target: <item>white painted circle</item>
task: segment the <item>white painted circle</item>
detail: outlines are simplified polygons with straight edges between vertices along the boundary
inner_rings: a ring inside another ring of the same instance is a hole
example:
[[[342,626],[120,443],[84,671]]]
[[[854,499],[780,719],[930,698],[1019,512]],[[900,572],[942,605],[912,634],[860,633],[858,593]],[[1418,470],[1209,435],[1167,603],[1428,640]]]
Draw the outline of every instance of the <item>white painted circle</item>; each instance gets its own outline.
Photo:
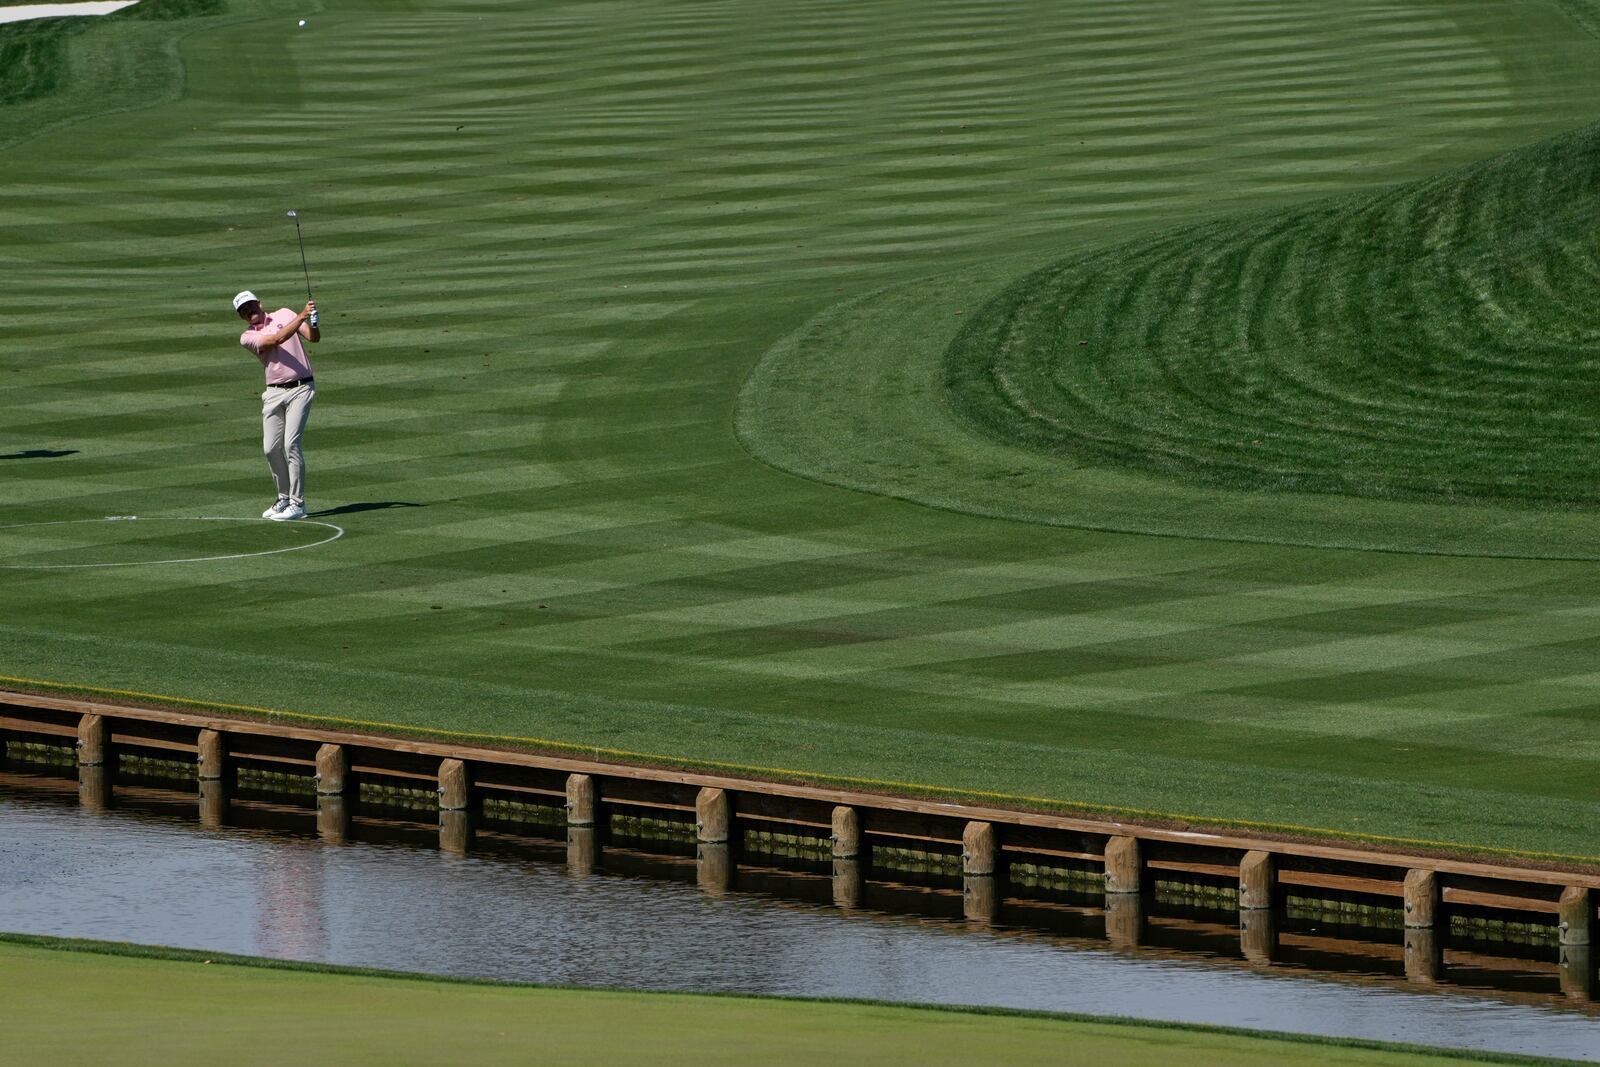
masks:
[[[249,558],[292,552],[326,545],[342,537],[346,531],[335,524],[311,520],[273,520],[226,516],[153,517],[142,518],[135,516],[108,516],[96,519],[58,520],[49,522],[16,524],[0,526],[0,531],[28,528],[107,522],[249,522],[319,526],[332,531],[332,535],[315,542],[254,552],[183,558],[106,563],[60,564],[0,564],[0,569],[81,569],[194,563]]]

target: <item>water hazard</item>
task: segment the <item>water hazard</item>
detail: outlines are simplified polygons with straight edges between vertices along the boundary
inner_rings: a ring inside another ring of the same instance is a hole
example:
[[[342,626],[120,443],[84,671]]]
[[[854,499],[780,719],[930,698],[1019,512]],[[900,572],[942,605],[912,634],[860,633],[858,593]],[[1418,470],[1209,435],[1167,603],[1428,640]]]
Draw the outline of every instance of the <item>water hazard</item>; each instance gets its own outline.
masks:
[[[437,813],[372,807],[319,812],[312,802],[240,791],[226,797],[188,785],[79,784],[66,768],[26,768],[13,762],[0,769],[0,930],[124,941],[444,974],[576,985],[860,998],[1090,1012],[1600,1060],[1600,1009],[1593,1003],[1594,970],[1559,966],[1557,948],[1531,945],[1501,956],[1443,942],[1422,967],[1398,931],[1335,929],[1284,914],[1242,936],[1237,913],[1151,899],[1108,912],[1099,894],[1064,892],[982,900],[943,880],[808,860],[699,850],[692,843],[648,842],[524,824],[440,827]]]

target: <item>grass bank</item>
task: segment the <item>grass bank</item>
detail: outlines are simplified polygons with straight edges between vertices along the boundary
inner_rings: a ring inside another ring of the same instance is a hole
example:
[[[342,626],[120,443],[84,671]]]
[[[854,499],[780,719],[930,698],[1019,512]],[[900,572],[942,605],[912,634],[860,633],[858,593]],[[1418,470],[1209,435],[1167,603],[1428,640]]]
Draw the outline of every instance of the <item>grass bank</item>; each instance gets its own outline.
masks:
[[[979,1063],[1163,1067],[1169,1063],[1249,1065],[1337,1064],[1352,1067],[1406,1067],[1467,1062],[1530,1064],[1568,1061],[1453,1053],[1407,1047],[1194,1027],[1138,1024],[1111,1019],[905,1007],[881,1004],[572,990],[456,981],[131,946],[0,935],[0,970],[7,978],[6,1059],[21,1063],[100,1064],[113,1048],[120,1063],[177,1065],[215,1062],[276,1064],[288,1059],[373,1065],[461,1060],[484,1064],[543,1063],[774,1064],[915,1062],[932,1066]]]

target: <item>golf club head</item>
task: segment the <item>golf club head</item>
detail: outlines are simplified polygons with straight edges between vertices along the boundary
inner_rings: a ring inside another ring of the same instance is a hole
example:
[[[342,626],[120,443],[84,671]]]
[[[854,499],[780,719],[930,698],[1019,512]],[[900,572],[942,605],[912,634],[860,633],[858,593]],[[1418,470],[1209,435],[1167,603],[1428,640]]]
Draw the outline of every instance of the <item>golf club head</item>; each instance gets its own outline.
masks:
[[[298,218],[296,210],[291,209],[286,212],[287,217]]]

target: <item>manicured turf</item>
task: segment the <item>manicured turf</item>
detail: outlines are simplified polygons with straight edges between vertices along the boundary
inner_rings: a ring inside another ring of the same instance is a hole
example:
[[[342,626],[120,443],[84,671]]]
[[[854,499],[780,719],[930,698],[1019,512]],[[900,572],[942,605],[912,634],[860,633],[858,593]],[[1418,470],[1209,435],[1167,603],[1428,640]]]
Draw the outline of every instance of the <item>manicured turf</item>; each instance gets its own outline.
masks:
[[[1600,314],[1600,270],[1591,223],[1600,174],[1600,124],[1382,194],[1188,229],[1074,260],[1033,275],[981,310],[945,356],[952,404],[987,433],[1079,464],[1129,466],[1184,480],[1243,490],[1288,490],[1413,499],[1592,506],[1600,501],[1593,465],[1600,442]]]
[[[1101,1019],[907,1008],[883,1005],[570,990],[451,982],[220,958],[207,967],[201,954],[74,942],[70,951],[0,940],[0,973],[6,977],[7,1033],[0,1059],[15,1063],[100,1064],[111,1049],[120,1064],[280,1064],[287,1061],[351,1064],[471,1062],[475,1064],[772,1064],[1030,1064],[1163,1067],[1170,1064],[1289,1065],[1306,1064],[1387,1067],[1473,1062],[1533,1064],[1566,1061],[1440,1053],[1367,1043],[1321,1041],[1192,1027],[1149,1026]]]
[[[983,438],[890,380],[907,338],[881,329],[882,375],[833,375],[756,413],[793,421],[824,461],[872,426],[892,427],[878,484],[804,466],[764,447],[740,386],[789,380],[761,356],[838,301],[949,298],[941,314],[911,314],[941,351],[964,317],[1029,268],[1229,211],[1267,209],[1429,176],[1582,125],[1600,100],[1600,45],[1551,4],[1502,0],[1221,0],[1203,5],[1072,3],[996,9],[960,3],[429,4],[231,0],[221,13],[138,24],[117,16],[63,39],[67,55],[97,73],[0,110],[0,271],[7,278],[0,458],[0,555],[24,564],[122,562],[237,553],[241,532],[221,524],[24,526],[84,518],[258,515],[271,493],[258,448],[258,375],[226,302],[242,286],[289,304],[301,285],[287,207],[300,210],[325,325],[308,447],[311,508],[349,532],[322,548],[201,564],[0,571],[0,674],[345,718],[1148,810],[1593,856],[1598,581],[1587,563],[1409,556],[1105,534],[958,514],[894,500],[903,477],[930,479],[953,507],[994,491],[942,453]],[[1380,517],[1340,543],[1439,548],[1436,525],[1390,528]],[[1277,497],[1223,500],[1140,476],[1184,510],[1201,496],[1220,514],[1285,511]],[[749,455],[740,441],[818,480],[792,477]],[[282,548],[286,533],[263,527],[259,548]],[[872,389],[867,416],[842,401]]]

